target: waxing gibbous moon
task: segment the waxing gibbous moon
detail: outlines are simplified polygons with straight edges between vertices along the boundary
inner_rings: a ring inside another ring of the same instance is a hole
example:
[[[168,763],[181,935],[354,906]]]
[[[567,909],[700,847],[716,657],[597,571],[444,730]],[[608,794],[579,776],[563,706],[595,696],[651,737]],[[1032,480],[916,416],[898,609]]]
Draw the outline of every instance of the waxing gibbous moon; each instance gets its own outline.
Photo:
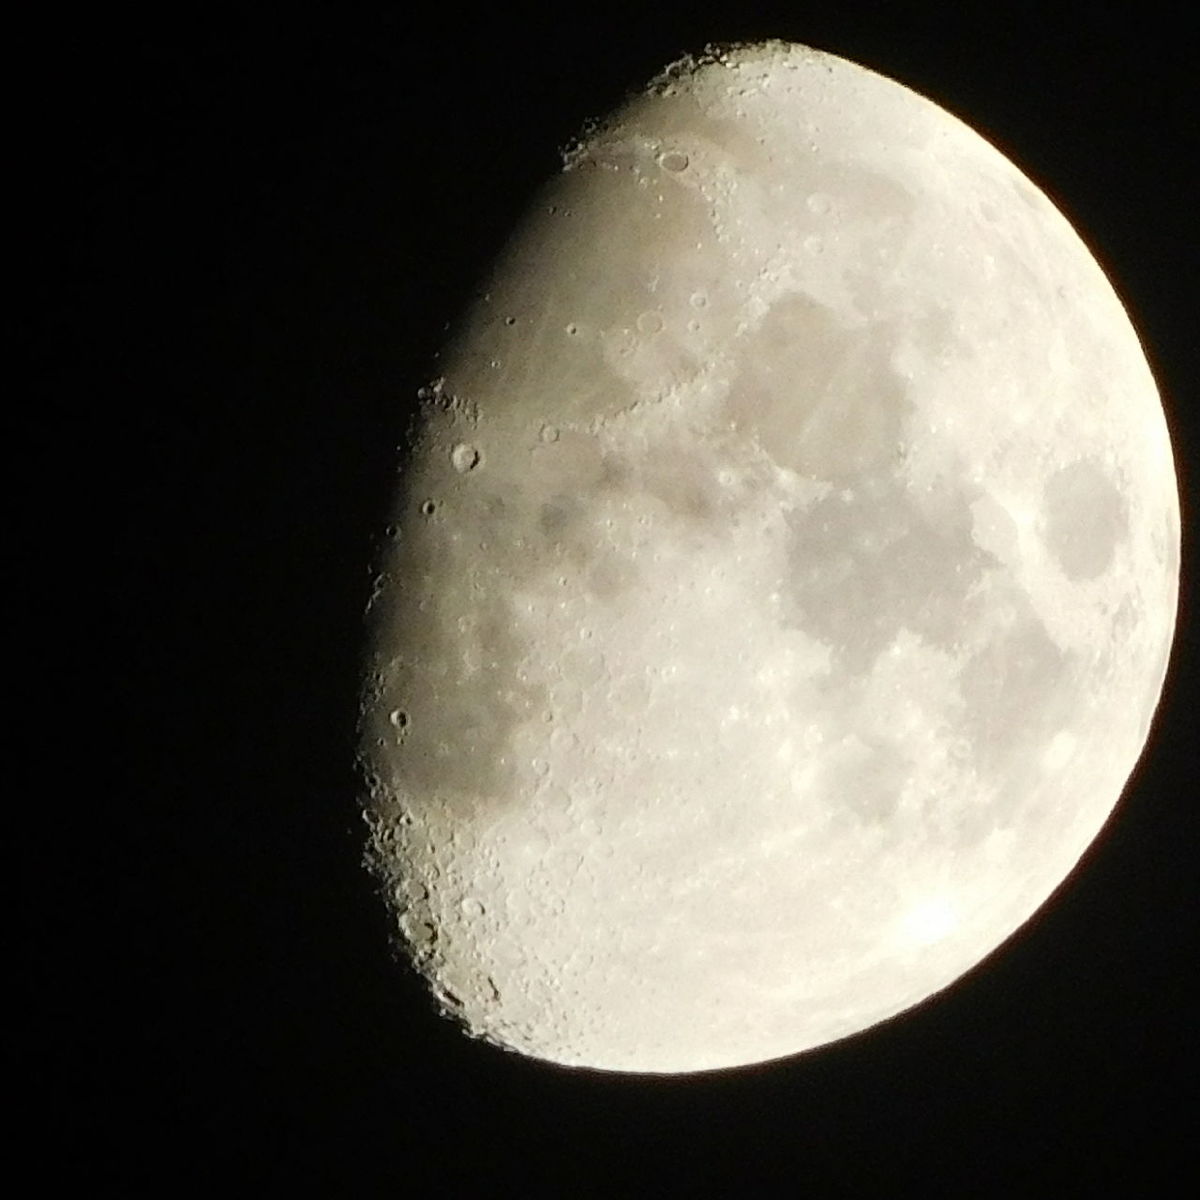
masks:
[[[395,911],[401,943],[446,1012],[474,1036],[552,1063],[634,1072],[696,1072],[788,1056],[864,1030],[945,988],[1015,932],[1065,878],[1110,815],[1143,748],[1164,678],[1175,622],[1179,564],[1178,493],[1165,417],[1135,331],[1094,257],[1045,195],[988,142],[933,103],[867,69],[803,47],[772,42],[678,62],[568,151],[459,323],[423,396],[375,600],[363,718],[370,863]]]

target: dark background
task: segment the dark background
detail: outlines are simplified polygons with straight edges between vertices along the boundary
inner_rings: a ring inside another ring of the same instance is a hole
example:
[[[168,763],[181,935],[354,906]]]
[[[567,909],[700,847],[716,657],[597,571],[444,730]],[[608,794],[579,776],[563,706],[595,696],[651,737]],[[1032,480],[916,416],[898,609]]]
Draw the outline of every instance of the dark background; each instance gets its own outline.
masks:
[[[694,1078],[634,1078],[555,1069],[475,1044],[433,1015],[421,989],[388,958],[388,921],[363,871],[352,758],[358,658],[373,546],[395,485],[398,437],[440,337],[563,143],[671,60],[708,42],[781,36],[849,57],[930,96],[989,136],[1058,202],[1099,256],[1133,315],[1168,405],[1186,514],[1195,510],[1197,435],[1197,88],[1185,5],[1000,5],[986,18],[945,3],[675,5],[646,2],[476,17],[461,3],[346,17],[333,7],[276,17],[160,7],[158,17],[49,18],[13,32],[11,175],[19,350],[34,366],[19,396],[18,475],[30,470],[18,525],[31,603],[14,648],[55,662],[24,684],[12,737],[38,756],[16,812],[17,957],[8,1045],[19,1140],[46,1179],[68,1178],[111,1196],[259,1186],[306,1194],[719,1195],[893,1196],[914,1187],[945,1196],[1188,1194],[1197,1179],[1195,723],[1199,669],[1189,540],[1176,655],[1150,745],[1113,821],[1068,883],[1018,937],[934,1002],[859,1037],[793,1060]]]

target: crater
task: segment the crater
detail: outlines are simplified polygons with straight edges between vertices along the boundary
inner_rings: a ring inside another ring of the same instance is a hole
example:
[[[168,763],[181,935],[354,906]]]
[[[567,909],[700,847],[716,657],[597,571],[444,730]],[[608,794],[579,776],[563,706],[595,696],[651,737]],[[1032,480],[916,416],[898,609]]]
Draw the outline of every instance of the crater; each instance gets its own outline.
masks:
[[[482,456],[476,447],[467,443],[458,443],[451,452],[451,462],[456,472],[463,474],[472,471],[480,462]]]

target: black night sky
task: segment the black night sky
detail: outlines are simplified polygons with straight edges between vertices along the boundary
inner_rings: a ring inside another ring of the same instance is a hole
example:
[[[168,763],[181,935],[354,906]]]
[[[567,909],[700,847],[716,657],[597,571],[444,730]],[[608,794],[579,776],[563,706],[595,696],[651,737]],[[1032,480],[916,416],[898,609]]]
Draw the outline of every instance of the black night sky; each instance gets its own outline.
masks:
[[[159,6],[154,17],[43,18],[9,43],[23,95],[10,146],[21,301],[20,348],[33,362],[21,464],[40,480],[24,501],[42,646],[65,664],[29,687],[23,726],[43,738],[18,834],[18,1018],[7,1033],[19,1147],[32,1151],[41,1179],[74,1183],[97,1195],[230,1194],[608,1196],[1057,1196],[1188,1194],[1196,1184],[1196,718],[1200,697],[1191,541],[1200,448],[1197,215],[1200,94],[1184,7],[1146,4],[743,3],[547,5],[536,18],[449,2],[413,11],[397,3],[348,17],[342,5],[272,16]],[[388,957],[388,921],[363,870],[353,755],[357,670],[372,555],[396,477],[398,439],[441,336],[565,142],[671,60],[707,41],[795,39],[867,65],[933,98],[995,141],[1063,209],[1098,255],[1132,314],[1167,403],[1185,507],[1185,574],[1175,658],[1150,745],[1111,824],[1061,891],[1019,936],[934,1002],[866,1034],[792,1060],[699,1077],[640,1078],[556,1069],[471,1042],[434,1015],[422,989]]]

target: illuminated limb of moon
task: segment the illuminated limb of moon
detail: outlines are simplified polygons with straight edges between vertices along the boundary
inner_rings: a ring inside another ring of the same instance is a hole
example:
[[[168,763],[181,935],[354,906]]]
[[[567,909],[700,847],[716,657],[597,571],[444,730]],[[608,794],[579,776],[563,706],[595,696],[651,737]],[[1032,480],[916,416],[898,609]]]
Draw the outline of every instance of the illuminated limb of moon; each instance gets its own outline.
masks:
[[[731,1066],[795,1053],[862,1030],[944,988],[1019,928],[1066,876],[1109,815],[1146,740],[1173,638],[1180,524],[1171,450],[1154,384],[1128,317],[1091,254],[1046,197],[980,136],[928,101],[858,66],[802,48],[772,44],[678,65],[576,148],[536,204],[445,353],[444,378],[428,390],[375,613],[371,683],[364,707],[373,865],[390,892],[406,948],[445,1006],[474,1034],[541,1059],[609,1069],[672,1072]]]

